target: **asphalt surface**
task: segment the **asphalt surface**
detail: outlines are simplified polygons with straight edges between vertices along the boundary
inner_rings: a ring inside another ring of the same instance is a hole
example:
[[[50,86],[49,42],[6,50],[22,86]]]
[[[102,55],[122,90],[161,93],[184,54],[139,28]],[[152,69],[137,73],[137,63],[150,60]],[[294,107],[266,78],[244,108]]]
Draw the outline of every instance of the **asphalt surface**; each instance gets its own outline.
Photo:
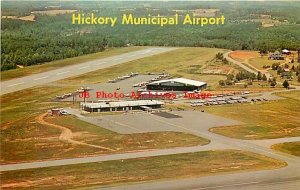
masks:
[[[99,188],[95,188],[93,189],[110,190],[174,190],[241,190],[239,189],[248,190],[295,190],[299,188],[300,182],[300,178],[296,171],[299,167],[294,170],[284,171],[286,176],[284,176],[280,173],[284,170],[282,169],[279,170],[265,171],[247,172],[231,174],[226,174],[193,178],[171,180],[167,180],[134,184],[130,185],[113,187]]]
[[[207,134],[206,132],[208,129],[213,127],[228,126],[243,124],[243,123],[233,120],[213,115],[212,114],[195,111],[176,111],[172,112],[169,112],[177,116],[177,118],[171,118],[163,117],[158,115],[147,113],[131,113],[125,114],[111,115],[91,117],[79,117],[79,119],[121,134],[127,134],[142,133],[155,132],[170,131],[185,132],[193,134],[200,136],[199,132]],[[209,135],[208,139],[211,137]],[[67,110],[68,111],[72,113],[71,111]]]
[[[86,62],[84,63],[68,66],[62,68],[49,71],[37,74],[35,74],[15,79],[13,79],[1,82],[1,95],[10,93],[25,89],[44,84],[83,74],[97,70],[120,64],[134,60],[154,55],[174,50],[177,48],[165,47],[153,47],[141,50],[122,54],[118,55]]]

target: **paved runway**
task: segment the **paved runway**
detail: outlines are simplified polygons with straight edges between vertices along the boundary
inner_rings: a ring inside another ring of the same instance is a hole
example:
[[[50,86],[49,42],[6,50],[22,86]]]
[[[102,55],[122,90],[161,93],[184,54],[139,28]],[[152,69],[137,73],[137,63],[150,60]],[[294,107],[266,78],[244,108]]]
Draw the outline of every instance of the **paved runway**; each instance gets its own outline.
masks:
[[[13,79],[1,82],[1,95],[13,92],[44,84],[48,83],[83,74],[115,65],[146,57],[166,52],[171,51],[177,48],[165,47],[152,47],[145,49],[141,50],[122,54],[120,55],[90,61],[83,63],[65,67],[37,74],[35,74],[15,79]]]
[[[261,171],[243,172],[231,174],[221,174],[217,175],[200,177],[181,179],[164,180],[148,182],[132,184],[112,187],[114,186],[103,188],[95,188],[93,189],[102,190],[241,190],[239,189],[248,190],[295,190],[299,188],[300,182],[300,178],[298,170],[300,169],[299,166],[294,168],[294,170],[287,169],[269,170]]]

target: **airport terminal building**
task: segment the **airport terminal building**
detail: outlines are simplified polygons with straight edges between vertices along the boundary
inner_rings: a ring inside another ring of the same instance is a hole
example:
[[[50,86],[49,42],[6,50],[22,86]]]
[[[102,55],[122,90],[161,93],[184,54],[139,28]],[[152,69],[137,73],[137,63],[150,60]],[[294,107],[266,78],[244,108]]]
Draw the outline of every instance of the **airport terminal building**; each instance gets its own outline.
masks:
[[[149,111],[153,109],[157,109],[162,107],[164,104],[163,102],[155,100],[136,100],[134,101],[126,101],[106,102],[95,102],[97,103],[89,102],[81,102],[81,104],[80,104],[82,109],[89,112],[100,112],[119,111],[123,111],[138,110],[142,110]]]
[[[157,90],[176,91],[188,91],[201,90],[207,88],[207,83],[199,81],[189,79],[181,78],[173,78],[175,79],[170,79],[157,81],[150,83],[147,86],[147,90]]]

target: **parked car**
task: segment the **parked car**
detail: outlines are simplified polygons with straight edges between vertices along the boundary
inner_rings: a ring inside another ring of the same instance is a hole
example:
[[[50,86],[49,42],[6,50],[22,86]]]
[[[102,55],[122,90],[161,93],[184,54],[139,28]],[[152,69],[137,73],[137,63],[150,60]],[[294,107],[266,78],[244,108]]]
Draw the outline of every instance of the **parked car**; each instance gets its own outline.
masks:
[[[62,115],[71,115],[65,110],[61,110],[60,113]]]

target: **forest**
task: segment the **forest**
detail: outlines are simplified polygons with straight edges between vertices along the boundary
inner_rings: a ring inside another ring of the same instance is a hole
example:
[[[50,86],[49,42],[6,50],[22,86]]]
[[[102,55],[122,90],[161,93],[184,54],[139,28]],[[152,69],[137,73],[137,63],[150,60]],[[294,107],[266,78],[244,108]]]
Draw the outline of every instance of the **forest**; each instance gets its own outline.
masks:
[[[2,1],[1,35],[1,71],[27,66],[46,63],[51,61],[103,51],[107,48],[116,47],[122,47],[130,45],[141,46],[169,46],[212,47],[230,49],[273,51],[286,48],[293,50],[300,48],[300,2],[188,2],[132,2],[66,1],[39,1],[26,2]],[[99,15],[121,17],[123,13],[132,13],[136,15],[161,15],[166,16],[173,15],[177,12],[192,13],[197,9],[206,10],[217,9],[216,16],[224,15],[227,21],[225,25],[203,27],[183,25],[161,27],[153,25],[144,25],[136,26],[116,25],[115,27],[94,25],[71,25],[71,13],[61,14],[31,13],[35,11],[64,10],[74,10],[88,14],[92,12]],[[35,21],[29,21],[5,18],[5,16],[14,16],[18,17],[35,15]],[[264,22],[276,23],[269,28],[263,26]]]

